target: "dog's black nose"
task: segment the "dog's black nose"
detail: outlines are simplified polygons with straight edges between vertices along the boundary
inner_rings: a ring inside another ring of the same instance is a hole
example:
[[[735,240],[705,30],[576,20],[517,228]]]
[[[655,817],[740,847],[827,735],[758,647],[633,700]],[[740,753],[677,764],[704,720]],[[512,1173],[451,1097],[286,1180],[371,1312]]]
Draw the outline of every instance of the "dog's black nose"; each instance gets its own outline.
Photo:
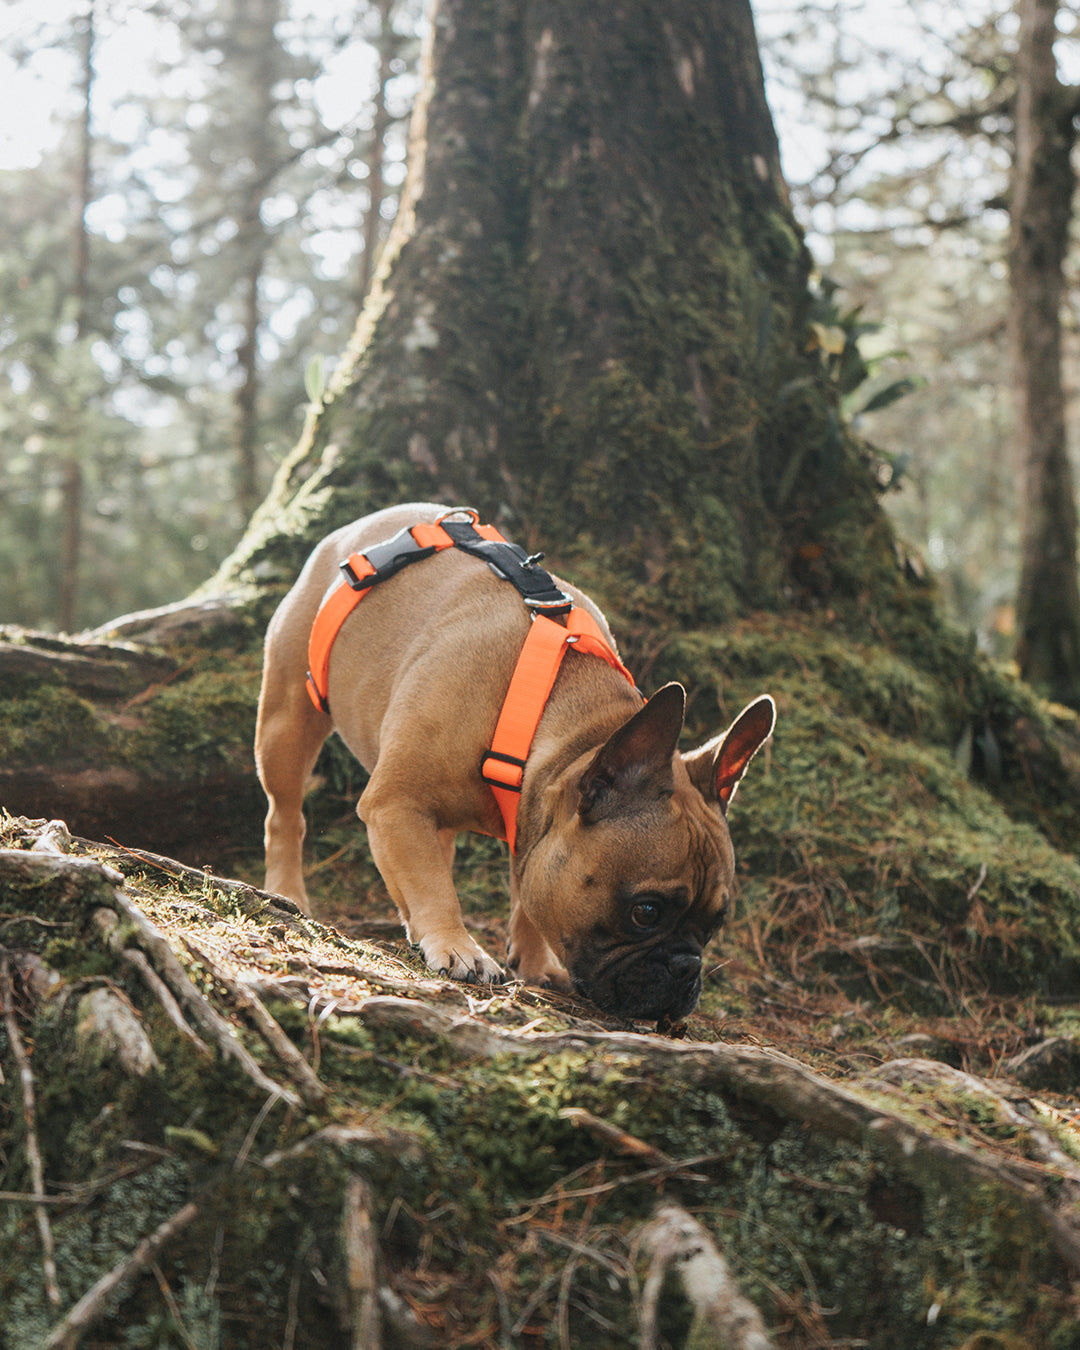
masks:
[[[668,970],[673,980],[679,985],[690,984],[700,976],[702,962],[700,954],[689,952],[681,952],[670,956],[668,963]]]

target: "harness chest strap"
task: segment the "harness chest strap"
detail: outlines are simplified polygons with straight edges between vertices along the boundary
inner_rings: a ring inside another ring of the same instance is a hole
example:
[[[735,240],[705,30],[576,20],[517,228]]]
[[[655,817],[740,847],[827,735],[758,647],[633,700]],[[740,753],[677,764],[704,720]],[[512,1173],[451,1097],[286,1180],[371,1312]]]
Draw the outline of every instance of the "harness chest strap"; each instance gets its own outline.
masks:
[[[513,852],[515,847],[517,814],[525,764],[542,715],[564,657],[571,648],[604,660],[633,686],[633,678],[604,637],[597,623],[587,611],[568,602],[556,608],[565,616],[565,627],[536,608],[497,721],[492,743],[481,762],[481,775],[491,788],[504,822],[505,836]],[[340,627],[375,583],[406,565],[448,547],[464,547],[459,529],[454,525],[455,539],[438,523],[412,526],[404,543],[398,538],[368,550],[368,554],[354,554],[341,566],[346,579],[327,596],[314,621],[309,642],[308,694],[317,710],[328,713],[327,689],[330,652]],[[505,539],[494,527],[473,522],[472,531],[486,542],[506,545]],[[544,572],[537,575],[550,583],[554,594],[561,595]],[[469,543],[468,552],[479,551]]]
[[[515,851],[517,814],[526,760],[545,707],[565,655],[571,649],[603,659],[633,685],[635,681],[605,639],[589,612],[575,606],[566,617],[566,627],[545,616],[537,614],[530,626],[509,685],[491,743],[481,762],[481,775],[490,786],[503,818],[506,837],[511,849]]]

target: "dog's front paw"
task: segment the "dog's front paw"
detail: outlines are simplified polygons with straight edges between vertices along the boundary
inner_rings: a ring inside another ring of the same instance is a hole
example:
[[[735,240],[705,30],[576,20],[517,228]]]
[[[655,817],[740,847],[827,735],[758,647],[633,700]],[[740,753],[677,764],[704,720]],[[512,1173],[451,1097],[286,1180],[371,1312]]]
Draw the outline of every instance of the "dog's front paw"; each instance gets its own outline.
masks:
[[[418,944],[428,966],[439,975],[468,984],[491,984],[504,982],[504,971],[477,943],[466,935],[462,938],[447,943],[438,939],[422,940]]]
[[[508,948],[508,965],[513,976],[530,986],[565,993],[573,992],[567,971],[545,944],[543,950],[527,953],[518,952],[512,946]]]

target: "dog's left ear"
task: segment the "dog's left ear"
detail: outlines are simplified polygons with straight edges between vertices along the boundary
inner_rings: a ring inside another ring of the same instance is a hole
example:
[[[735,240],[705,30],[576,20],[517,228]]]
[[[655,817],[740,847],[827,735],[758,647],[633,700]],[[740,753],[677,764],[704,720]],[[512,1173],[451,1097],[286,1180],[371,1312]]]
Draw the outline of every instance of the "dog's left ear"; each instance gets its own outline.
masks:
[[[673,789],[673,759],[682,726],[685,706],[685,692],[681,684],[671,683],[662,688],[602,746],[580,780],[580,816],[587,825],[633,808],[635,802],[652,801]]]
[[[694,784],[708,801],[715,802],[725,816],[738,786],[753,756],[772,734],[776,716],[775,703],[769,695],[762,695],[744,709],[725,733],[695,750],[683,755],[683,761]]]

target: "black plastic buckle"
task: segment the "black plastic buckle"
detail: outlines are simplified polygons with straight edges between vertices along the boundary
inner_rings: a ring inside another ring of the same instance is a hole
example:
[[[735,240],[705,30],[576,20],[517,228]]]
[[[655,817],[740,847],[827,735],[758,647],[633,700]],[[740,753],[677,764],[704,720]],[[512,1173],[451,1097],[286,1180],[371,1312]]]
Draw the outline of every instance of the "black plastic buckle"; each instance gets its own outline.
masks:
[[[573,607],[572,599],[556,586],[550,574],[536,564],[543,555],[536,554],[529,556],[520,546],[507,542],[488,541],[479,536],[471,524],[448,522],[442,526],[458,548],[485,561],[496,576],[511,583],[518,591],[528,608],[552,615],[566,615]]]
[[[422,546],[417,543],[409,528],[405,528],[388,540],[367,549],[362,554],[375,570],[367,576],[358,577],[347,560],[340,564],[340,568],[349,586],[356,591],[364,590],[376,583],[387,579],[410,564],[428,557],[438,551],[434,545]]]

